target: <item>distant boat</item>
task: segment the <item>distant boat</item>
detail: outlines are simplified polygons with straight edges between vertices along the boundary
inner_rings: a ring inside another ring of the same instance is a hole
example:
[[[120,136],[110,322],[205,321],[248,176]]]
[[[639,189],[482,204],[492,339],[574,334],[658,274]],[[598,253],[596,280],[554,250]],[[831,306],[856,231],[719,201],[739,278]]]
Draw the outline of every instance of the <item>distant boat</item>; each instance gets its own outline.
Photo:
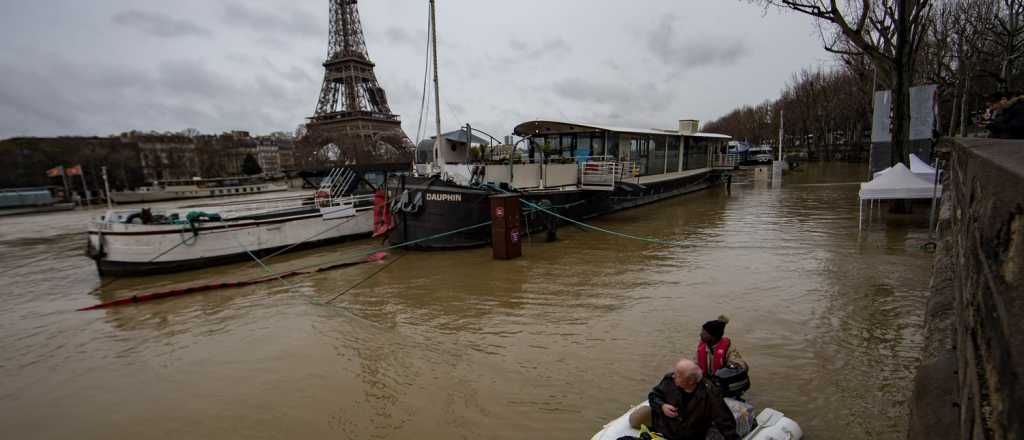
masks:
[[[68,202],[59,204],[48,187],[32,187],[30,188],[18,188],[0,189],[0,216],[27,214],[57,211],[71,210],[75,207],[74,203]]]
[[[149,186],[140,187],[132,191],[112,191],[110,195],[112,200],[119,204],[153,202],[171,200],[246,195],[289,190],[288,185],[265,181],[260,177],[228,177],[205,179],[197,178],[182,180],[167,180],[155,182]]]

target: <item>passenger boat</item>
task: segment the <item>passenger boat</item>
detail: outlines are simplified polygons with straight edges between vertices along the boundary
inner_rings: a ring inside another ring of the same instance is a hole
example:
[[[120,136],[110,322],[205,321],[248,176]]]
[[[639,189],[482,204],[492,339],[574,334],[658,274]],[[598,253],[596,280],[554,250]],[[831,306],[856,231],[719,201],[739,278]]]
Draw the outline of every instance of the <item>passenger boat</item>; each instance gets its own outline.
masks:
[[[218,204],[185,206],[173,209],[109,209],[104,215],[90,223],[88,233],[88,255],[95,260],[99,272],[103,275],[137,275],[174,272],[240,261],[263,255],[369,236],[372,230],[373,194],[354,194],[352,190],[359,187],[359,176],[350,170],[337,170],[325,178],[316,194],[235,201]]]
[[[627,128],[566,121],[535,120],[519,124],[514,133],[524,139],[526,150],[518,150],[513,146],[491,146],[491,150],[504,151],[503,157],[489,162],[471,159],[472,144],[481,142],[470,130],[448,133],[420,144],[413,176],[392,183],[389,195],[398,202],[392,204],[396,224],[389,238],[394,244],[412,242],[414,247],[424,249],[450,249],[483,246],[490,243],[491,233],[486,224],[491,218],[489,197],[500,194],[517,194],[524,203],[521,229],[536,229],[553,223],[550,214],[580,220],[646,204],[718,185],[723,172],[735,166],[735,156],[727,154],[728,135],[697,132],[697,121],[682,120],[678,130]]]
[[[112,191],[110,195],[112,200],[118,204],[141,203],[198,198],[234,196],[283,191],[288,190],[288,186],[282,183],[268,182],[259,177],[228,177],[206,179],[196,178],[184,180],[167,180],[155,182],[148,186],[140,187],[132,191]]]
[[[59,202],[54,198],[51,190],[46,187],[32,187],[30,188],[14,188],[0,189],[0,217],[5,216],[71,210],[75,207],[74,203],[68,202]]]

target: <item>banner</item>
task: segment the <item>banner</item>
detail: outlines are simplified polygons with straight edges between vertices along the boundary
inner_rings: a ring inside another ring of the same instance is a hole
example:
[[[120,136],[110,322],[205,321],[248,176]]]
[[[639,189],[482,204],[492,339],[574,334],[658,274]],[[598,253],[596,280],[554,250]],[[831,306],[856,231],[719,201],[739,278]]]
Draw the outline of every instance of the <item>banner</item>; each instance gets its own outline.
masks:
[[[909,132],[909,136],[910,140],[917,140],[932,139],[935,132],[935,125],[937,114],[937,85],[924,85],[910,88],[910,106],[911,120]]]
[[[67,168],[64,173],[69,176],[76,175],[80,175],[82,174],[82,170],[81,165],[75,165],[77,166]]]
[[[47,176],[52,177],[64,176],[65,175],[63,166],[57,166],[46,171]]]
[[[886,90],[882,91],[875,91],[873,99],[873,105],[871,143],[891,142],[891,135],[890,131],[891,121],[890,117],[891,113],[892,99],[891,91]]]

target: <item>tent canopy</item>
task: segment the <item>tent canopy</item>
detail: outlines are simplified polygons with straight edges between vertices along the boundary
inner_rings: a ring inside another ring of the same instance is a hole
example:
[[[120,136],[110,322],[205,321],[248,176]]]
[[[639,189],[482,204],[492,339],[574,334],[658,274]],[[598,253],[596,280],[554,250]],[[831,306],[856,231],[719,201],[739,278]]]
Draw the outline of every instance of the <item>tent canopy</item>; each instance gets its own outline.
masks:
[[[936,170],[928,164],[919,158],[914,154],[910,154],[909,157],[910,167],[910,171],[915,174],[935,174]]]
[[[894,166],[876,175],[872,181],[860,184],[859,196],[861,200],[900,199],[931,199],[933,194],[941,195],[941,185],[935,188],[934,183],[925,177],[916,175],[902,163],[898,163]],[[935,189],[939,192],[934,193]]]
[[[913,174],[933,183],[936,176],[936,169],[929,165],[914,154],[909,155],[910,170]],[[893,167],[889,167],[874,173],[873,178],[876,178],[885,173],[893,169]]]

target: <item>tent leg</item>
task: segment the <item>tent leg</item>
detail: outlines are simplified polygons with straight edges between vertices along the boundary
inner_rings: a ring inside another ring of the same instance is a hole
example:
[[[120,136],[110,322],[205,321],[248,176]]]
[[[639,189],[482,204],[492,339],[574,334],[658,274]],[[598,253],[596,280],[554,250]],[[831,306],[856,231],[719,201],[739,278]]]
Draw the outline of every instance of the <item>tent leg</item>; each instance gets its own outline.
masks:
[[[858,204],[858,232],[862,231],[863,225],[863,200],[859,199]]]

